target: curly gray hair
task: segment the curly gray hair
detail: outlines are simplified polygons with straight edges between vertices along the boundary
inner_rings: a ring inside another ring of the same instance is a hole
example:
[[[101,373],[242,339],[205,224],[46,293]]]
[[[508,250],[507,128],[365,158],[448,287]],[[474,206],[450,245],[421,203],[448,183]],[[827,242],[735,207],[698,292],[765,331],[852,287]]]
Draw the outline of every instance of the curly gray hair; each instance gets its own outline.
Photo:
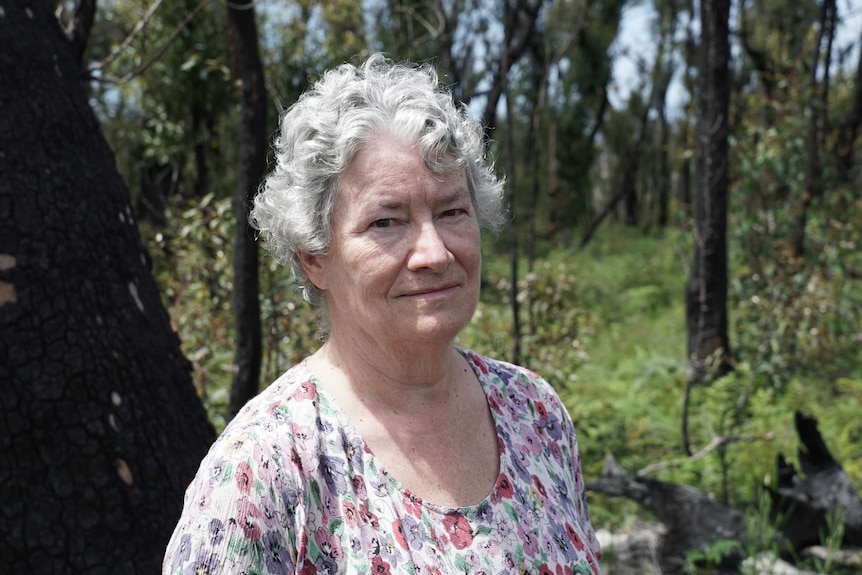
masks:
[[[325,314],[325,299],[321,290],[308,280],[297,255],[302,252],[317,256],[327,254],[331,239],[331,220],[338,191],[339,176],[344,172],[361,146],[376,136],[389,135],[417,143],[427,168],[436,172],[465,171],[469,190],[480,226],[494,232],[506,221],[503,206],[503,181],[495,175],[491,162],[486,159],[481,123],[470,119],[464,106],[456,106],[448,89],[440,85],[436,72],[430,65],[397,64],[377,53],[360,66],[344,64],[328,71],[280,117],[280,134],[274,142],[276,164],[255,198],[250,217],[251,224],[261,232],[266,247],[279,263],[289,266],[306,299]]]

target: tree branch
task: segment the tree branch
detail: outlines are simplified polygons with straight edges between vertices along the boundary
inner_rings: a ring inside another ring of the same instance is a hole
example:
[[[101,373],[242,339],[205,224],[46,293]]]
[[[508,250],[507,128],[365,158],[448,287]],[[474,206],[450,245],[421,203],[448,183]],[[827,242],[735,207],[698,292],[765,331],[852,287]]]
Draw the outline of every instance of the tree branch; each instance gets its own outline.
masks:
[[[769,432],[761,435],[749,436],[721,436],[715,437],[703,448],[688,457],[655,463],[647,466],[636,472],[636,475],[641,477],[657,471],[683,466],[686,463],[698,460],[704,457],[713,451],[724,445],[731,443],[744,442],[769,441],[775,438],[774,432]]]
[[[93,76],[93,72],[98,71],[110,65],[120,54],[124,52],[149,22],[158,7],[162,4],[164,0],[156,0],[135,28],[118,48],[113,53],[103,60],[89,67],[90,78],[99,81],[116,84],[120,84],[130,81],[147,70],[151,65],[160,59],[170,46],[194,18],[205,8],[212,4],[214,0],[204,0],[193,9],[173,31],[168,38],[150,59],[129,71],[121,77],[103,76],[99,77]]]

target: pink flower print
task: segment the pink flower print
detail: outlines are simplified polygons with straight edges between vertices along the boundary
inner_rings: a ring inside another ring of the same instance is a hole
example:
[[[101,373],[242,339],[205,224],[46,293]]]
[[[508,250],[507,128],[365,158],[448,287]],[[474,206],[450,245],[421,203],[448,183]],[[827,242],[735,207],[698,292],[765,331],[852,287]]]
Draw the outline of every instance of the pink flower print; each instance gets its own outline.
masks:
[[[317,575],[317,569],[315,565],[307,558],[305,558],[302,567],[299,572],[299,575]]]
[[[235,474],[235,478],[239,489],[242,493],[248,494],[253,484],[253,477],[251,468],[244,462],[242,462],[237,466],[237,470]]]
[[[337,563],[343,558],[343,552],[340,539],[336,534],[331,534],[326,527],[321,527],[314,532],[314,536],[315,542],[320,550],[326,555],[331,558]]]
[[[349,501],[342,501],[342,514],[346,522],[349,527],[356,527],[359,523],[359,515],[355,506],[353,502]]]
[[[482,359],[476,354],[472,352],[468,352],[468,355],[471,359],[474,365],[476,365],[482,373],[486,375],[489,373],[489,369]]]
[[[302,464],[302,461],[296,449],[292,447],[290,455],[290,459],[291,463],[297,467],[297,471],[301,473],[305,470]],[[280,468],[277,473],[277,478],[283,478],[283,473]]]
[[[355,494],[356,498],[361,500],[367,498],[367,491],[364,479],[361,475],[354,475],[351,480],[354,494]]]
[[[553,441],[548,443],[548,450],[551,457],[557,462],[561,462],[563,458],[561,449],[559,445],[556,441]]]
[[[411,493],[405,493],[403,501],[406,510],[408,514],[414,517],[419,518],[421,517],[421,499],[417,497]]]
[[[534,405],[538,415],[540,419],[548,419],[548,413],[546,408],[543,402],[536,402]]]
[[[526,448],[526,450],[534,456],[538,455],[542,452],[543,446],[535,427],[531,428],[523,425],[521,438],[523,441],[522,445]]]
[[[500,473],[500,474],[494,487],[491,498],[493,503],[498,503],[502,500],[507,499],[511,499],[514,493],[514,489],[512,484],[508,477],[505,473]]]
[[[289,395],[288,400],[295,399],[314,399],[316,396],[316,388],[312,382],[304,382],[295,388],[296,389]]]
[[[575,547],[579,551],[584,551],[584,544],[579,535],[572,525],[566,521],[565,528],[570,540]]]
[[[446,532],[449,536],[450,541],[456,549],[462,550],[469,546],[473,540],[473,534],[469,523],[463,515],[456,511],[448,512],[443,521],[443,525]]]
[[[532,475],[531,477],[535,486],[543,498],[547,498],[547,492],[542,482],[536,475]]]
[[[212,487],[208,487],[200,497],[197,502],[197,505],[199,512],[202,512],[209,508],[212,501],[212,497],[211,497],[213,489]]]
[[[256,470],[258,479],[265,484],[270,483],[271,473],[271,469],[272,459],[271,454],[264,450],[264,446],[257,444],[254,449],[254,457]]]
[[[372,560],[372,567],[371,572],[376,575],[390,575],[390,564],[385,561],[377,554]]]
[[[362,503],[359,508],[360,516],[363,523],[370,524],[375,530],[379,529],[379,525],[378,518],[374,513],[370,512],[366,504]]]
[[[261,516],[260,509],[249,501],[247,497],[244,497],[237,502],[237,521],[239,525],[243,530],[245,538],[250,541],[256,541],[260,539],[261,535],[261,531],[255,520]]]
[[[479,551],[484,555],[488,557],[497,557],[500,552],[500,547],[498,541],[491,539],[487,539],[482,541],[478,547]]]

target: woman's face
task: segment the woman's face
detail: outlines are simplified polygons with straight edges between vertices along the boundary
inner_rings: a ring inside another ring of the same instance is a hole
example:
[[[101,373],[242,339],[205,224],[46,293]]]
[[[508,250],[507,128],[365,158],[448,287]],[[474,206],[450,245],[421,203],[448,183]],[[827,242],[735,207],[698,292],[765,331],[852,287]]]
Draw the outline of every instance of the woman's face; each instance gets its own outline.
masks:
[[[359,346],[367,337],[382,344],[433,343],[451,343],[473,315],[478,299],[480,275],[480,232],[463,171],[444,174],[429,172],[416,149],[393,139],[380,137],[363,146],[341,177],[333,216],[332,243],[328,255],[318,257],[301,256],[310,280],[325,293],[331,325],[331,337],[351,337]]]

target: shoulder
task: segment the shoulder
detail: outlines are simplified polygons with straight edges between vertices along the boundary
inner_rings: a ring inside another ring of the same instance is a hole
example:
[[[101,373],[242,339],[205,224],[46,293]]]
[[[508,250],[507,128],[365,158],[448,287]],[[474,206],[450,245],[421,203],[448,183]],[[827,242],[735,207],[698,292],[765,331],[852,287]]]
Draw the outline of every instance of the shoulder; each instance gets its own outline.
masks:
[[[235,432],[235,428],[239,428],[272,423],[289,423],[301,420],[315,410],[317,402],[317,388],[305,362],[301,362],[292,367],[246,404],[238,413],[225,430],[225,434]]]
[[[464,355],[473,367],[483,385],[491,385],[505,396],[509,398],[534,404],[539,403],[554,410],[565,410],[557,392],[550,383],[537,373],[525,367],[511,363],[487,357],[470,350],[461,350]]]
[[[309,443],[314,441],[312,430],[316,428],[317,412],[317,389],[306,367],[301,363],[293,367],[245,405],[230,422],[212,446],[201,464],[199,475],[203,475],[206,468],[212,469],[227,467],[229,472],[238,465],[256,463],[263,466],[271,461],[279,467],[290,466],[290,453],[311,449]]]

